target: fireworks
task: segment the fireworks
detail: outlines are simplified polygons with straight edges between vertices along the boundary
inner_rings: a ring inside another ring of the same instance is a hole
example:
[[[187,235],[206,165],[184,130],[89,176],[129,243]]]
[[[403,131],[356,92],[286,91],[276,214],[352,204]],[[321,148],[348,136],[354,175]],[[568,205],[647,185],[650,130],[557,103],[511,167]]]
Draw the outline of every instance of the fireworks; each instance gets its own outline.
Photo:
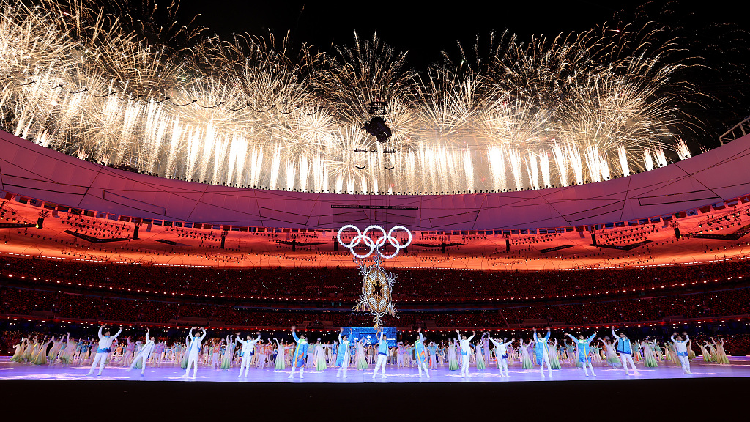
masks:
[[[654,24],[612,31],[604,26],[587,32],[522,42],[509,33],[491,37],[487,53],[473,60],[464,54],[455,60],[449,58],[421,74],[406,68],[406,54],[397,52],[375,36],[323,54],[306,47],[290,52],[285,39],[241,37],[224,41],[178,25],[163,27],[130,16],[104,13],[93,0],[61,4],[43,0],[36,8],[0,0],[0,117],[5,128],[19,136],[72,155],[112,165],[124,165],[164,177],[247,187],[345,193],[366,192],[428,194],[567,186],[666,165],[670,156],[689,159],[691,153],[675,133],[683,124],[691,86],[681,75],[692,59],[671,60],[680,45]],[[361,129],[369,101],[386,102],[392,139],[381,145]]]

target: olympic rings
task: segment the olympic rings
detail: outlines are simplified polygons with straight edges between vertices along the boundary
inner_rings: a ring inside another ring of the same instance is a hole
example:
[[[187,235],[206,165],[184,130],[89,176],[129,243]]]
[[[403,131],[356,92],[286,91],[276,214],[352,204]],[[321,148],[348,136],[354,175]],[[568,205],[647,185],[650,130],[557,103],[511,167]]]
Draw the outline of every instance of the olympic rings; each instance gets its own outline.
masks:
[[[413,238],[412,234],[405,226],[395,226],[387,232],[382,227],[375,225],[368,226],[363,232],[357,227],[353,225],[345,225],[338,231],[337,238],[339,244],[348,249],[356,258],[363,259],[367,258],[377,251],[378,255],[383,258],[388,259],[394,258],[403,249],[409,246]],[[343,231],[348,229],[352,229],[356,231],[356,235],[351,242],[347,243],[343,241],[341,236]],[[405,231],[408,235],[408,240],[402,245],[393,234],[397,230]],[[390,255],[384,255],[380,250],[381,247],[385,246],[386,242],[395,248],[395,252]],[[353,249],[361,243],[369,249],[368,253],[363,254],[358,253]],[[370,231],[380,231],[382,235],[374,241],[369,235]]]

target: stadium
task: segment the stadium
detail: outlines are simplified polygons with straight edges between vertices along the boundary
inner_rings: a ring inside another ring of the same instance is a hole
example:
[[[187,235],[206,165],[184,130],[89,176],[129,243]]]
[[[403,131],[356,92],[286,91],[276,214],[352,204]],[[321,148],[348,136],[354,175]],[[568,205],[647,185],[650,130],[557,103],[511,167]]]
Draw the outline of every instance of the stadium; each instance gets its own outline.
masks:
[[[618,394],[663,394],[677,401],[698,389],[710,401],[727,399],[743,389],[750,374],[750,172],[750,118],[733,117],[710,148],[689,147],[712,134],[695,124],[688,104],[705,94],[688,78],[705,64],[685,55],[666,29],[651,24],[604,27],[526,45],[506,33],[493,43],[492,65],[467,69],[450,61],[421,74],[403,69],[404,57],[374,37],[327,55],[302,48],[296,61],[275,43],[245,36],[224,44],[182,28],[167,28],[169,39],[193,42],[191,49],[149,45],[135,33],[153,35],[153,26],[133,12],[130,24],[99,4],[41,1],[36,8],[6,7],[0,17],[0,54],[3,58],[0,147],[0,381],[12,401],[32,394],[56,397],[53,403],[70,407],[77,395],[101,403],[125,388],[150,411],[173,413],[151,397],[156,394],[221,403],[234,394],[252,395],[276,410],[289,396],[311,409],[325,409],[317,394],[335,397],[343,412],[360,410],[367,395],[397,406],[411,406],[411,397],[456,400],[464,407],[474,398],[501,395],[531,406],[541,394],[560,406],[582,396],[605,403]]]

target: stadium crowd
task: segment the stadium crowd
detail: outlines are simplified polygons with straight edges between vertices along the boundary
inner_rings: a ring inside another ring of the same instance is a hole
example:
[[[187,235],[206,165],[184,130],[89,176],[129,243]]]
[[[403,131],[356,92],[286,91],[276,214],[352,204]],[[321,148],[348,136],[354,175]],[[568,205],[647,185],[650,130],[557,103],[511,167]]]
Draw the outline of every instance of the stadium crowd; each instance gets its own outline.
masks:
[[[355,300],[361,292],[361,276],[357,270],[350,268],[260,268],[226,269],[198,267],[178,267],[131,264],[89,263],[80,261],[20,258],[5,255],[0,257],[0,278],[11,278],[35,285],[69,285],[125,291],[200,296],[217,296],[241,299],[250,297]],[[644,291],[689,285],[725,283],[730,279],[737,283],[750,272],[747,260],[730,260],[711,264],[683,265],[639,268],[560,271],[499,271],[400,269],[393,270],[397,278],[393,294],[395,300],[447,301],[504,300],[601,296],[615,293]]]

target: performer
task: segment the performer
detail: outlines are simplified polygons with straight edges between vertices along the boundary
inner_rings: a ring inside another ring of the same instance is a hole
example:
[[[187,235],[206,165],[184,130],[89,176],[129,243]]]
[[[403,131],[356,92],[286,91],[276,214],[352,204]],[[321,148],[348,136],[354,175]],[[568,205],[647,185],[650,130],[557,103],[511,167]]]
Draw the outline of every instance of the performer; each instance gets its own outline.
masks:
[[[285,349],[286,349],[285,345],[278,340],[277,338],[272,339],[276,342],[277,346],[277,351],[275,361],[275,370],[284,370],[286,365],[285,362]]]
[[[192,327],[189,332],[188,337],[189,344],[187,346],[187,351],[185,352],[187,356],[187,364],[186,371],[182,378],[187,378],[189,374],[192,365],[193,368],[193,373],[192,378],[195,379],[197,374],[198,359],[202,340],[206,337],[206,332],[205,328],[201,328],[202,332],[202,336],[196,336],[192,333],[199,327]]]
[[[260,369],[264,369],[266,364],[267,363],[271,364],[269,360],[271,353],[270,347],[270,343],[265,345],[261,339],[256,347],[254,351],[257,360],[256,363],[256,367]]]
[[[122,367],[130,364],[134,357],[136,344],[135,342],[132,342],[130,337],[127,337],[127,343],[124,349],[123,354],[121,359],[122,361]]]
[[[427,349],[429,353],[429,365],[430,369],[437,369],[437,356],[438,348],[435,344],[434,342],[430,342],[428,347],[427,348]]]
[[[454,371],[458,369],[457,350],[456,344],[456,340],[449,339],[448,354],[448,362],[449,370]]]
[[[616,353],[615,348],[614,342],[610,341],[608,337],[603,338],[605,339],[598,338],[603,343],[606,359],[607,364],[608,364],[614,368],[620,366],[621,362]]]
[[[73,339],[70,338],[70,333],[67,333],[67,337],[64,350],[61,353],[61,361],[68,364],[72,363],[74,358],[77,347],[77,342]]]
[[[632,345],[630,339],[626,336],[624,332],[620,332],[618,336],[615,332],[614,327],[612,327],[612,335],[614,339],[614,345],[616,346],[616,350],[622,362],[623,367],[627,376],[629,373],[628,362],[633,369],[634,375],[638,375],[639,373],[633,361],[632,356],[633,352]]]
[[[344,335],[342,336],[344,329],[342,326],[338,335],[338,354],[337,358],[340,357],[339,367],[337,371],[337,377],[341,377],[341,373],[343,370],[343,377],[346,378],[350,359],[350,352],[348,336]]]
[[[585,375],[588,377],[587,367],[590,368],[593,376],[596,376],[591,361],[589,354],[590,348],[590,342],[593,341],[596,336],[596,332],[586,339],[580,334],[578,339],[567,333],[564,334],[569,337],[577,344],[578,348],[578,360],[582,365]]]
[[[226,339],[226,346],[221,360],[220,369],[230,369],[234,358],[234,351],[236,344],[232,339],[231,335],[227,335],[225,341]]]
[[[242,377],[243,371],[245,372],[245,377],[247,377],[249,370],[251,358],[254,353],[255,344],[261,340],[261,335],[262,334],[258,333],[258,337],[254,340],[248,335],[246,340],[241,340],[240,333],[236,333],[235,342],[241,343],[242,347],[240,354],[241,358],[241,363],[240,370],[238,378]]]
[[[720,364],[729,364],[729,360],[725,351],[724,344],[725,344],[723,338],[720,338],[718,343],[712,339],[716,352],[716,362]],[[692,348],[688,347],[688,351],[690,352]]]
[[[14,346],[15,352],[12,358],[11,357],[11,362],[15,362],[19,363],[23,362],[23,357],[24,349],[29,343],[27,338],[21,338],[20,342]]]
[[[364,344],[365,339],[362,336],[355,344],[356,348],[355,359],[355,368],[358,370],[365,370],[368,366]]]
[[[508,366],[508,346],[514,342],[516,338],[512,338],[509,342],[504,343],[489,336],[489,340],[494,344],[495,348],[495,353],[497,361],[498,367],[500,370],[501,377],[509,377]],[[505,339],[501,340],[504,341]]]
[[[114,336],[110,336],[110,331],[108,330],[102,334],[105,325],[101,325],[98,333],[99,341],[97,351],[90,370],[88,374],[91,375],[94,371],[95,367],[99,364],[99,371],[97,376],[101,375],[105,365],[105,363],[111,352],[111,348],[112,344],[121,333],[123,328],[120,326],[119,330]]]
[[[671,339],[674,344],[680,363],[685,374],[692,374],[690,367],[690,363],[688,358],[687,347],[687,342],[690,340],[686,332],[683,332],[684,340],[679,336],[675,332],[671,337]]]
[[[646,367],[658,367],[658,362],[656,359],[655,354],[652,343],[648,341],[648,337],[647,339],[641,342],[641,346],[643,347],[644,363]]]
[[[425,338],[421,332],[421,327],[417,329],[418,338],[415,342],[416,359],[420,378],[422,377],[422,370],[424,369],[427,378],[430,378],[428,366],[428,360],[427,351],[424,342]]]
[[[475,359],[476,367],[478,371],[484,370],[486,368],[485,357],[483,350],[484,350],[483,344],[488,334],[487,332],[484,332],[480,338],[475,348]],[[488,362],[489,360],[489,355],[485,355]]]
[[[308,353],[308,342],[305,336],[298,337],[295,332],[296,326],[291,327],[292,332],[292,336],[297,344],[294,355],[292,363],[292,371],[289,377],[290,379],[293,378],[295,370],[298,368],[300,369],[300,379],[304,378],[304,370],[305,360]]]
[[[342,346],[340,339],[338,342],[334,342],[334,348],[336,356],[335,366],[339,368],[343,365],[344,355],[345,351]],[[343,332],[343,327],[341,327],[341,332]],[[341,337],[341,334],[339,334],[339,337]]]
[[[139,359],[142,359],[141,376],[145,376],[145,370],[147,361],[151,353],[155,346],[155,342],[154,339],[149,337],[150,331],[148,328],[146,334],[146,339],[144,345],[135,357],[130,365],[129,370],[130,372],[135,367]]]
[[[467,377],[469,374],[469,357],[472,352],[470,342],[475,336],[475,330],[469,338],[465,336],[461,336],[459,330],[456,331],[459,337],[459,340],[461,351],[462,360],[461,365],[461,377]]]
[[[484,334],[482,340],[480,340],[480,344],[482,347],[482,351],[484,362],[482,363],[486,366],[484,367],[489,367],[490,365],[491,357],[489,345],[490,343],[489,338],[489,334],[490,333],[486,332],[486,337]]]
[[[163,360],[164,358],[166,347],[166,342],[162,341],[160,342],[155,344],[154,353],[153,355],[155,359],[155,362],[156,366],[160,368]]]
[[[315,370],[319,372],[327,369],[326,353],[325,348],[327,347],[322,344],[322,338],[317,338],[315,345],[313,354],[314,366]]]
[[[531,341],[525,345],[522,337],[519,341],[519,358],[521,361],[523,369],[529,369],[534,368],[530,358],[528,348],[532,343]]]
[[[381,329],[383,328],[379,328],[375,331],[378,336],[378,357],[375,365],[375,369],[372,378],[374,379],[380,366],[382,372],[382,378],[386,378],[385,372],[385,368],[387,361],[388,350],[387,338],[385,332]]]
[[[550,365],[552,369],[562,369],[561,364],[559,359],[559,355],[558,344],[557,339],[555,338],[552,345],[550,345],[549,349],[549,353],[548,353],[550,361]]]
[[[533,333],[533,337],[535,344],[534,348],[537,362],[540,366],[540,373],[544,378],[544,364],[546,363],[548,370],[548,375],[551,376],[551,367],[549,359],[548,346],[548,341],[551,335],[550,327],[547,328],[547,332],[544,338],[538,337],[535,327],[532,328]]]

